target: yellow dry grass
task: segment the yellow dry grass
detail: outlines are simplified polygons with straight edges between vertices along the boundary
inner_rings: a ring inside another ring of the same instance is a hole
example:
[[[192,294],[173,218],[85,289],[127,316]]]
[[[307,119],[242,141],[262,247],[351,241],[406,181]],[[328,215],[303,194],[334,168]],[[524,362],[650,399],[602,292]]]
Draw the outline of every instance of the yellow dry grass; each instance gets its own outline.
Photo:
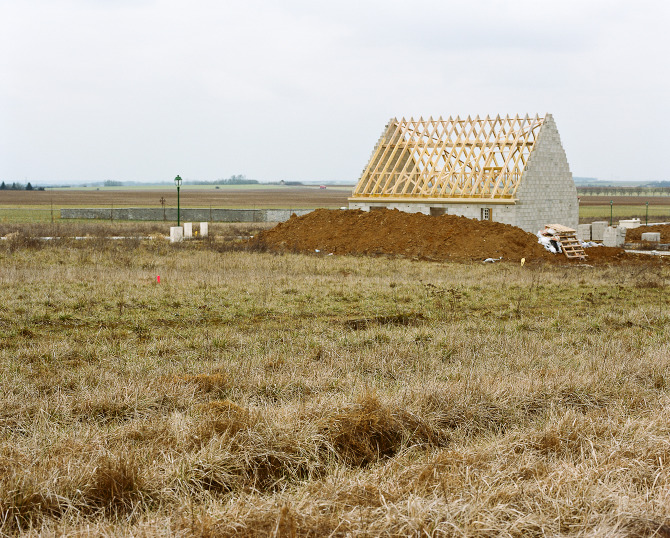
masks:
[[[430,263],[396,259],[284,255],[237,251],[216,241],[171,246],[163,241],[38,241],[21,232],[0,245],[0,534],[199,536],[557,536],[670,536],[670,327],[667,268],[656,265],[600,268]]]

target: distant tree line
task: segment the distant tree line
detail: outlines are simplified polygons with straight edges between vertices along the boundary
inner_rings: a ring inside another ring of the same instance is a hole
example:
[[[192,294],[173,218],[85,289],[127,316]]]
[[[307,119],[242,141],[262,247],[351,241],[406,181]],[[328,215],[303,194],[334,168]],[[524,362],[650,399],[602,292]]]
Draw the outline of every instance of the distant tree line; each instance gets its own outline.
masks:
[[[196,181],[186,182],[187,184],[202,185],[251,185],[260,184],[259,180],[249,179],[244,175],[240,174],[238,175],[232,175],[231,177],[224,179],[220,179],[212,181]],[[302,186],[304,184],[299,181],[291,181],[283,180],[279,182],[271,182],[265,183],[269,185]]]
[[[578,195],[583,196],[670,196],[670,186],[641,186],[627,187],[605,186],[578,186],[577,191]]]
[[[25,186],[22,184],[14,182],[10,185],[7,185],[3,180],[0,184],[0,190],[27,190],[25,191],[39,190],[43,191],[45,187],[38,187],[36,190],[29,181]]]
[[[237,185],[258,184],[260,181],[252,179],[248,179],[243,175],[233,175],[229,178],[225,179],[220,179],[213,182],[213,184],[226,185]]]
[[[241,175],[232,175],[231,177],[224,179],[219,179],[212,181],[207,181],[201,180],[184,182],[185,184],[198,185],[244,185],[259,184],[258,180],[251,179],[247,179],[245,176],[240,174]]]

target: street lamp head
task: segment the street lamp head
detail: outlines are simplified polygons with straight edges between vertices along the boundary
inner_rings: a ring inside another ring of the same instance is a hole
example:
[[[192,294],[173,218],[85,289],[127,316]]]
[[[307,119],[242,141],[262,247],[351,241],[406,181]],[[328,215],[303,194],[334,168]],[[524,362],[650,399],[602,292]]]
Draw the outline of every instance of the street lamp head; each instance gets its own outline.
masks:
[[[178,188],[180,186],[182,182],[182,178],[178,175],[174,178],[175,184]]]

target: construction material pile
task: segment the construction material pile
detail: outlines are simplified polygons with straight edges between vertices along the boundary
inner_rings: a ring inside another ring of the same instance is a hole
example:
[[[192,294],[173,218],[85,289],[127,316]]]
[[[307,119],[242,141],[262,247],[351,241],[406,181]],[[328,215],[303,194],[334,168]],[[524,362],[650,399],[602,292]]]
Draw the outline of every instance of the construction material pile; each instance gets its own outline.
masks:
[[[513,226],[491,221],[481,221],[450,215],[435,216],[382,209],[366,212],[358,210],[333,210],[319,209],[300,217],[294,217],[270,230],[263,232],[252,240],[253,245],[274,252],[304,252],[328,254],[386,255],[440,261],[482,261],[488,258],[519,262],[524,257],[527,264],[537,260],[559,263],[570,263],[564,256],[549,253],[539,244],[536,236]],[[602,262],[613,261],[625,256],[624,250],[616,248],[597,247],[588,250],[589,262],[593,259]]]

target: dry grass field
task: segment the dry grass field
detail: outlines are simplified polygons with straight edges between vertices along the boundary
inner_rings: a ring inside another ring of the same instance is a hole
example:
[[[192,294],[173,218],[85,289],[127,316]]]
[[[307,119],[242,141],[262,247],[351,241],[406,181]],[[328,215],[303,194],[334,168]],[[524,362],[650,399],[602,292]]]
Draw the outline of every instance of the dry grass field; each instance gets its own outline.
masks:
[[[567,267],[436,263],[384,258],[284,255],[251,252],[214,240],[172,246],[162,240],[37,241],[30,236],[45,231],[36,226],[21,231],[2,229],[10,238],[0,242],[0,534],[199,536],[670,536],[670,335],[667,266]],[[214,232],[231,237],[255,232],[221,225]],[[151,234],[150,224],[132,227],[137,234]],[[100,228],[89,235],[121,234]]]

